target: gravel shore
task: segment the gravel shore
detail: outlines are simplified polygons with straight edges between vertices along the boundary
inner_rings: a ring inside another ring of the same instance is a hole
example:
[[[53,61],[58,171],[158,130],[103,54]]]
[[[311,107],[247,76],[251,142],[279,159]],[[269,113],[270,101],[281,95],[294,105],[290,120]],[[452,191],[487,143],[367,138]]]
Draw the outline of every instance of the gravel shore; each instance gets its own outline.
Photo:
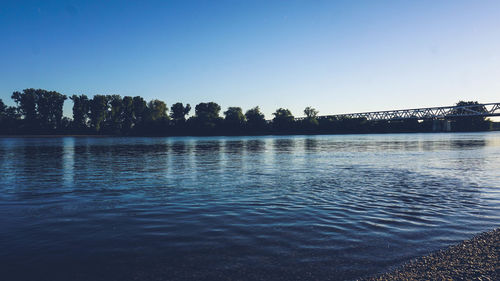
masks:
[[[480,234],[471,239],[432,254],[416,259],[401,267],[393,271],[378,276],[370,277],[363,280],[484,280],[500,280],[500,227],[492,231]]]

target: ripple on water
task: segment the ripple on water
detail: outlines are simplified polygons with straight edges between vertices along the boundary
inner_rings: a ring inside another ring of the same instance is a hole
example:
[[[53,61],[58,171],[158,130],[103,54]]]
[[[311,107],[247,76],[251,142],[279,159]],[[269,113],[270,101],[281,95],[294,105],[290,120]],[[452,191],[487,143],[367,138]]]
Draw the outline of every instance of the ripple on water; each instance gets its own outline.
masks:
[[[241,137],[191,138],[102,138],[0,139],[0,210],[2,221],[0,231],[0,274],[28,279],[44,276],[52,280],[64,280],[207,279],[283,280],[316,279],[351,279],[385,270],[417,256],[433,251],[499,225],[500,217],[500,156],[500,134],[496,133],[473,134]]]

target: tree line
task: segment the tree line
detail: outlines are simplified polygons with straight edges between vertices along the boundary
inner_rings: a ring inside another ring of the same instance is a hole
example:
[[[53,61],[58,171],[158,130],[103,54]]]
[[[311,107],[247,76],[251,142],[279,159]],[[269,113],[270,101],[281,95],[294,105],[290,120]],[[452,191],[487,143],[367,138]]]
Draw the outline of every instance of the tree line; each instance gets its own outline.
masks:
[[[410,119],[398,121],[369,121],[363,118],[318,117],[318,110],[308,106],[304,110],[305,118],[296,119],[288,108],[279,108],[274,112],[272,120],[267,121],[264,115],[257,106],[248,110],[244,113],[241,107],[229,107],[221,114],[221,106],[214,102],[201,102],[194,107],[194,115],[187,117],[192,109],[190,105],[178,102],[168,107],[165,102],[157,99],[147,101],[140,96],[96,95],[89,97],[83,94],[70,96],[69,100],[73,102],[72,119],[63,116],[63,104],[69,97],[58,92],[29,88],[21,92],[15,91],[11,97],[17,106],[6,106],[0,98],[0,134],[65,134],[88,135],[160,136],[203,135],[250,135],[273,134],[324,134],[349,133],[429,132],[433,130],[432,121]],[[453,131],[487,130],[491,124],[482,117],[455,117]],[[476,102],[461,102],[456,105],[479,104]]]

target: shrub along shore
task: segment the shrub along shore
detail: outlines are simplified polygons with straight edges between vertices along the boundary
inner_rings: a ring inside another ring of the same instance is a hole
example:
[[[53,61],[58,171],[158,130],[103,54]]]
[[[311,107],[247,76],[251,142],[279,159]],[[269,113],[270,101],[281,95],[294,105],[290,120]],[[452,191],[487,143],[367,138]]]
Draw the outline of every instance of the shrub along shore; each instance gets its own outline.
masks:
[[[244,112],[240,107],[228,107],[221,118],[221,106],[214,102],[202,102],[195,106],[194,115],[188,118],[191,108],[190,104],[175,103],[169,108],[164,101],[154,99],[148,102],[139,96],[95,95],[91,98],[86,95],[73,95],[68,98],[73,102],[72,118],[63,117],[63,106],[68,97],[58,92],[29,88],[21,92],[15,91],[11,97],[17,106],[6,106],[0,98],[0,135],[103,135],[126,136],[172,136],[203,135],[256,135],[279,134],[326,134],[371,133],[430,132],[435,130],[433,120],[424,120],[410,119],[395,121],[370,121],[365,118],[351,118],[328,116],[319,117],[317,109],[306,107],[304,111],[305,118],[297,119],[287,108],[279,108],[273,114],[273,119],[268,121],[258,106]],[[483,117],[450,117],[451,131],[484,131],[490,129],[492,123]],[[456,105],[473,105],[479,103],[461,101]]]
[[[483,233],[461,243],[448,248],[414,260],[403,266],[393,271],[377,276],[368,278],[364,280],[461,280],[500,280],[500,227],[490,232]]]

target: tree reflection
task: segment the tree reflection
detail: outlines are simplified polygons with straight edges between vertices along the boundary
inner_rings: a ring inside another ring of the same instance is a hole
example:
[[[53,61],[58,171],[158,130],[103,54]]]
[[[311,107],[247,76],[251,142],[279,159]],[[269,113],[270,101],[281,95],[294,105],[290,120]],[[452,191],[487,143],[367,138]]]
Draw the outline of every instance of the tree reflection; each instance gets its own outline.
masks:
[[[199,140],[195,142],[194,149],[194,156],[196,168],[194,175],[196,181],[204,184],[204,186],[209,187],[217,186],[220,184],[221,168],[221,140]]]
[[[16,185],[23,190],[23,194],[29,197],[34,197],[39,196],[48,192],[43,187],[45,182],[51,183],[52,186],[60,188],[64,187],[63,182],[63,158],[64,154],[63,141],[60,137],[53,139],[18,139],[22,144],[17,146],[19,150],[14,153],[18,155],[20,161],[14,162],[19,166],[15,168],[16,174]]]
[[[278,138],[274,140],[274,150],[277,152],[292,152],[295,146],[295,139],[291,138]]]
[[[318,145],[318,140],[313,138],[307,138],[304,143],[305,145],[305,150],[308,152],[313,152],[317,151]]]
[[[486,140],[482,139],[476,139],[472,140],[468,139],[469,140],[451,140],[450,143],[450,147],[453,149],[473,149],[480,148],[486,146]]]
[[[229,154],[240,154],[244,152],[244,144],[243,140],[229,140],[231,141],[226,141],[224,145],[224,151]]]
[[[265,141],[260,139],[252,139],[247,141],[246,142],[245,147],[248,152],[256,153],[261,152],[265,150]]]

